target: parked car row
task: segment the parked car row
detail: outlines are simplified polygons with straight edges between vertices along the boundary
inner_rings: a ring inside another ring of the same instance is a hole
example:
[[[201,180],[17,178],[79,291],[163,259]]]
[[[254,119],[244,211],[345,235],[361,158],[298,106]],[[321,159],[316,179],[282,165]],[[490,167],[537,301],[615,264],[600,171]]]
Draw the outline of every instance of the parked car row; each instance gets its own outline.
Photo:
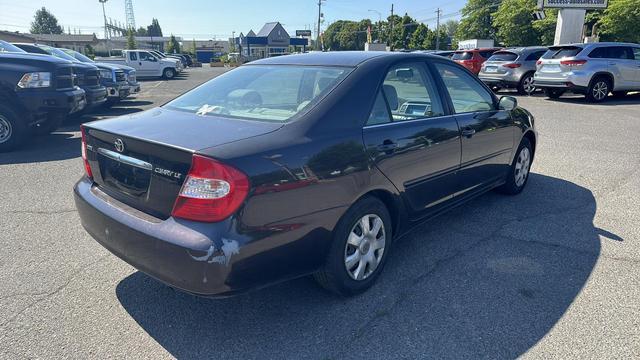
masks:
[[[96,63],[80,54],[71,51],[38,44],[11,44],[0,40],[0,151],[8,151],[25,142],[31,135],[48,133],[57,129],[68,116],[84,113],[101,106],[110,106],[141,89],[136,79],[136,69],[108,64]]]
[[[503,88],[515,88],[521,94],[529,95],[541,88],[549,98],[556,99],[568,92],[585,95],[586,101],[597,102],[605,101],[611,93],[618,97],[623,96],[632,91],[640,91],[640,44],[605,42],[584,44],[580,43],[547,47],[530,47],[474,49],[442,54],[461,64],[474,73],[485,83],[496,91]]]

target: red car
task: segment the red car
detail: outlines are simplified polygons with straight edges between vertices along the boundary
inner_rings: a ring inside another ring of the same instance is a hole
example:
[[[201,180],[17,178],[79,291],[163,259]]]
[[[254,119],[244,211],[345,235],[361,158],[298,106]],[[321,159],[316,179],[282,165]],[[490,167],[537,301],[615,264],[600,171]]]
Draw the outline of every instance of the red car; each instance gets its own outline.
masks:
[[[454,53],[451,59],[467,68],[472,72],[477,75],[480,71],[482,65],[492,54],[501,48],[482,48],[480,49],[473,49],[457,51]]]

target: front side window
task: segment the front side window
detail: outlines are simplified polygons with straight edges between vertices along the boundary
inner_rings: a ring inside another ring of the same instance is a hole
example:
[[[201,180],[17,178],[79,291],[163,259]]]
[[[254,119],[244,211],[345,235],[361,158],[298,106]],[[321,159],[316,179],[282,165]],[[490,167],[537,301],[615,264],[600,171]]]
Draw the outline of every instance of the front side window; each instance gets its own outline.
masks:
[[[149,53],[144,52],[140,52],[139,54],[141,62],[142,61],[154,61],[156,60],[154,56]]]
[[[449,64],[436,63],[436,67],[445,84],[450,96],[456,113],[463,113],[483,111],[489,111],[494,109],[493,97],[486,89],[467,73],[463,70]]]
[[[269,121],[286,122],[296,115],[319,101],[339,83],[350,72],[351,68],[339,67],[302,66],[292,65],[246,65],[224,74],[179,97],[166,105],[167,108],[194,113],[201,116],[212,115],[233,118],[240,118]]]

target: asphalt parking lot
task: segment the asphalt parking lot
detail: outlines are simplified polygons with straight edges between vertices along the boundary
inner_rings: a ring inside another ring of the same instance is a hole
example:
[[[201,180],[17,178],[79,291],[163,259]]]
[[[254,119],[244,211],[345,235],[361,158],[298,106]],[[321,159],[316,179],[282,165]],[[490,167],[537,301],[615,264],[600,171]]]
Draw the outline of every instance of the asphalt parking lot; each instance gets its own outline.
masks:
[[[640,358],[640,118],[640,93],[599,105],[588,104],[580,97],[568,97],[555,102],[540,96],[518,97],[519,103],[534,114],[540,138],[529,185],[521,195],[512,198],[490,193],[425,224],[397,242],[384,272],[371,291],[350,299],[339,298],[322,291],[307,277],[237,297],[219,300],[202,299],[174,291],[130,267],[93,241],[80,225],[72,196],[72,185],[83,173],[78,126],[81,122],[140,111],[156,106],[223,72],[224,68],[194,68],[174,81],[143,81],[141,93],[133,99],[94,115],[72,120],[56,133],[37,138],[21,150],[0,155],[0,358],[104,358],[108,357],[257,359],[280,358],[340,359],[345,358],[512,358],[518,356],[541,358]]]

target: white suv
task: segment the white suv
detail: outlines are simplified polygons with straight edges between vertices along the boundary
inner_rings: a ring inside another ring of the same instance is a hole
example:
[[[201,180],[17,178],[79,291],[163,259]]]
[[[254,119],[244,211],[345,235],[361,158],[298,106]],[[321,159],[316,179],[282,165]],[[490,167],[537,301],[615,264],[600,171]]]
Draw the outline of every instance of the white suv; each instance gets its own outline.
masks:
[[[538,88],[542,88],[548,97],[557,98],[567,91],[584,94],[588,102],[600,102],[606,100],[608,95],[612,93],[616,96],[624,96],[627,92],[640,90],[640,45],[628,43],[591,43],[589,44],[576,44],[553,46],[545,53],[537,63],[537,70],[534,76],[534,85]]]

